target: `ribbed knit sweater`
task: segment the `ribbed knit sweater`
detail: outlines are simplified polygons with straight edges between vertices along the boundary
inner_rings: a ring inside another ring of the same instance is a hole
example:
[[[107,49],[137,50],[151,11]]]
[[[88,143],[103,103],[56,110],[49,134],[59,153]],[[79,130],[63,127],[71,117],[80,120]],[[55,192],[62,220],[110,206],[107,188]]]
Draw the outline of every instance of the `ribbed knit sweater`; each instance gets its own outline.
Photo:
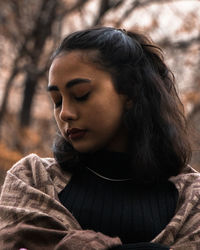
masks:
[[[116,179],[120,180],[130,178],[130,160],[128,154],[104,151],[96,153],[89,157],[84,158],[86,165],[83,171],[74,174],[67,186],[59,193],[59,198],[61,202],[74,216],[80,224],[83,229],[91,229],[95,231],[99,231],[110,236],[118,236],[122,240],[123,244],[145,242],[150,242],[169,222],[174,215],[178,196],[178,192],[173,184],[167,180],[163,182],[146,186],[135,184],[132,180],[118,181],[107,180],[95,174],[93,171],[107,178]],[[158,248],[142,248],[145,249],[160,249]]]

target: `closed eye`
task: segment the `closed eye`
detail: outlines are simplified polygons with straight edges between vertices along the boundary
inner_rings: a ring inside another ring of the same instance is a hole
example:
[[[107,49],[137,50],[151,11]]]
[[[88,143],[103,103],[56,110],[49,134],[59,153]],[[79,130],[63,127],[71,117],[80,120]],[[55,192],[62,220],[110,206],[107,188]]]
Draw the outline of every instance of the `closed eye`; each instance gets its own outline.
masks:
[[[90,92],[88,92],[88,93],[80,97],[74,97],[75,99],[76,100],[80,102],[86,101],[88,98],[90,94]]]
[[[83,102],[87,100],[90,94],[90,92],[88,92],[88,93],[80,97],[74,97],[76,101],[81,102]],[[58,107],[62,106],[62,99],[60,100],[59,101],[54,103],[55,107],[56,108],[60,108]]]

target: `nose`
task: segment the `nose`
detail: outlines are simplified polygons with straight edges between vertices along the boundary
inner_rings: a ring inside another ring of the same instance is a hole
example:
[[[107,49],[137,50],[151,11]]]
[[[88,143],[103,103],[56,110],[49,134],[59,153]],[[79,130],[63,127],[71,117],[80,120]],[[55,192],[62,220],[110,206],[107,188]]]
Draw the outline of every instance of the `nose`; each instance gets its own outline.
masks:
[[[77,110],[73,106],[69,104],[63,103],[61,111],[59,116],[61,120],[66,122],[72,120],[76,120],[78,117]]]

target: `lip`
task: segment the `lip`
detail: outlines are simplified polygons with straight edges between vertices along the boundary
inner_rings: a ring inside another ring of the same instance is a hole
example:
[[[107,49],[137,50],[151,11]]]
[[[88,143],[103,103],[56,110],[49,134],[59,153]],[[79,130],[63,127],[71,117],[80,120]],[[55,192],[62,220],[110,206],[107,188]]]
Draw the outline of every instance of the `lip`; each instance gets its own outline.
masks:
[[[72,140],[76,139],[80,139],[85,135],[86,131],[87,130],[84,130],[76,128],[71,128],[73,129],[67,129],[67,137]]]

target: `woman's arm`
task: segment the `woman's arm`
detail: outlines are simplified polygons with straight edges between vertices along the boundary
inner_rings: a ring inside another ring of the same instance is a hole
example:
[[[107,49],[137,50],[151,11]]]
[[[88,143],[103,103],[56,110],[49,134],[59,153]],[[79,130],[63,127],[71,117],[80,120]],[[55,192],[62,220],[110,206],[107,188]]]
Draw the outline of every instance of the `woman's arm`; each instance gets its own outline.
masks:
[[[7,174],[4,185],[3,185],[0,198],[0,250],[27,248],[30,250],[38,249],[49,250],[54,249],[58,250],[65,249],[86,249],[90,250],[95,249],[104,249],[121,244],[120,238],[112,238],[102,234],[89,230],[82,230],[80,226],[68,210],[61,205],[57,198],[57,192],[54,184],[52,181],[52,176],[47,172],[46,167],[38,156],[32,155],[22,160],[13,167]]]
[[[49,218],[42,216],[33,216],[28,219],[24,219],[19,222],[12,224],[5,228],[0,231],[0,249],[3,250],[9,250],[7,249],[17,250],[21,248],[25,248],[29,250],[39,249],[46,250],[79,249],[85,249],[90,250],[99,249],[103,250],[115,245],[119,245],[121,241],[117,238],[112,238],[104,235],[100,233],[95,233],[94,231],[84,230],[64,230],[62,226],[51,218]]]

